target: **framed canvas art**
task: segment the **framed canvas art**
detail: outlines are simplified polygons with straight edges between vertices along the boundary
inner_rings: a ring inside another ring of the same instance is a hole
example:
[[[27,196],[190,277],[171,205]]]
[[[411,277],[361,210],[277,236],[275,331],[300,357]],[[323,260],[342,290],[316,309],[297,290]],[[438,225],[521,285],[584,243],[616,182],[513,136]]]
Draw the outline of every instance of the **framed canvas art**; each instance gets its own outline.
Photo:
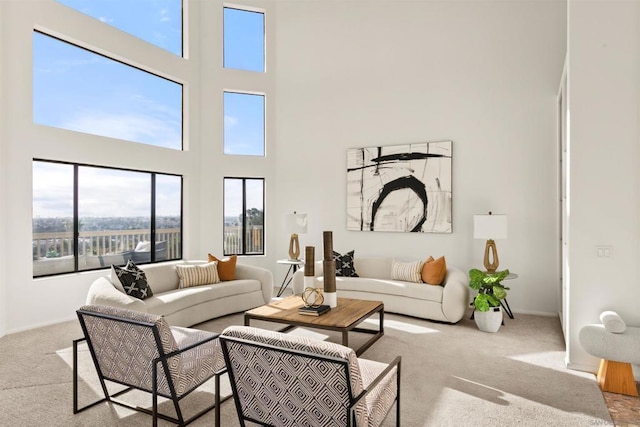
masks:
[[[359,231],[418,232],[441,233],[452,233],[452,185],[452,141],[440,141],[398,145],[357,148],[348,149],[347,156],[347,230]]]

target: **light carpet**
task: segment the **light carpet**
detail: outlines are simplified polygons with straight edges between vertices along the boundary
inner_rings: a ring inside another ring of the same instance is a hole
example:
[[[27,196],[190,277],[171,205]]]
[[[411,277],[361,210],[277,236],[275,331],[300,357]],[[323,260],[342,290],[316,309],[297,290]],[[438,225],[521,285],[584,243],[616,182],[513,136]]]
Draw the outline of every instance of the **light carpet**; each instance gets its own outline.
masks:
[[[558,319],[518,314],[515,319],[505,319],[505,324],[498,333],[492,334],[479,331],[472,320],[464,319],[456,325],[441,324],[399,315],[385,314],[385,335],[361,356],[369,359],[389,362],[397,355],[402,355],[401,401],[402,427],[490,425],[495,426],[594,426],[613,425],[602,395],[593,375],[564,369],[564,344]],[[74,321],[6,336],[0,339],[0,426],[40,425],[55,426],[141,426],[151,424],[150,416],[107,404],[102,404],[76,415],[72,415],[72,340],[81,336],[80,326]],[[100,388],[86,346],[82,346],[79,360],[81,404],[100,397]],[[183,401],[187,417],[212,400],[213,385],[211,381]],[[242,324],[242,314],[235,314],[195,326],[220,333],[227,325]],[[233,400],[222,404],[222,427],[239,426]],[[311,329],[297,330],[291,332],[339,342],[339,335]],[[150,406],[150,396],[141,393],[124,397],[143,406]],[[213,426],[212,412],[191,424],[195,426]],[[349,342],[358,346],[367,336],[355,333]],[[259,322],[256,326],[275,329],[282,325]],[[172,407],[168,401],[159,406],[170,415]],[[385,422],[385,426],[396,425],[393,412]],[[223,380],[223,394],[229,394],[228,382]],[[159,425],[171,425],[161,420]]]

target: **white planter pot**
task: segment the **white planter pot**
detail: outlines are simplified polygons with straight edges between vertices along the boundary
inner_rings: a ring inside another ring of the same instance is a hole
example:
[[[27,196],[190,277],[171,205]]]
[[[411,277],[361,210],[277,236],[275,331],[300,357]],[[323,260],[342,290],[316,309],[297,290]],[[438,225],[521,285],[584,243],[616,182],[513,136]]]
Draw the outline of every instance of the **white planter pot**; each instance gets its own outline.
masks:
[[[485,312],[481,312],[475,309],[474,315],[474,319],[478,328],[482,331],[487,332],[497,332],[500,328],[503,319],[503,315],[501,307],[490,307],[489,311]]]

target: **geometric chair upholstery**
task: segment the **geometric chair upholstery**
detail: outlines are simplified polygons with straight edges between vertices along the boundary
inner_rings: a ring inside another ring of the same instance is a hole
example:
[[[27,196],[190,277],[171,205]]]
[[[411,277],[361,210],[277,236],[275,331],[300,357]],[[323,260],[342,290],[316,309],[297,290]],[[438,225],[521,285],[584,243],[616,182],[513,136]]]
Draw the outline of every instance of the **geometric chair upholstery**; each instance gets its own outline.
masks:
[[[400,426],[400,356],[388,364],[357,358],[354,350],[338,344],[244,326],[231,326],[224,330],[220,339],[241,427],[248,421],[267,426],[380,426],[396,402],[396,425]]]
[[[216,407],[215,423],[218,427],[220,414],[219,378],[226,370],[217,334],[194,329],[169,326],[162,316],[139,312],[115,307],[87,305],[76,311],[85,337],[73,341],[73,408],[74,414],[106,401],[153,415],[153,426],[157,426],[157,417],[180,425],[186,425]],[[78,409],[77,362],[77,343],[86,340],[105,398]],[[185,421],[179,405],[179,401],[212,377],[215,377],[215,403]],[[113,398],[133,389],[143,390],[152,394],[152,410],[129,405]],[[177,418],[158,413],[158,395],[170,399],[174,405]],[[126,389],[110,395],[104,381],[127,385]]]

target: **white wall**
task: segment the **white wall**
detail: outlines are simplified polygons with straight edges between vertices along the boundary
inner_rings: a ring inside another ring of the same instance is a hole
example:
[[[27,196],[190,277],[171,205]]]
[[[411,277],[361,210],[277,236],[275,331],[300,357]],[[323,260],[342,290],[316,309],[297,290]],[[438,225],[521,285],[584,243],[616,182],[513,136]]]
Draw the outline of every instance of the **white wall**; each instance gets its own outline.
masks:
[[[88,18],[51,0],[2,2],[6,14],[2,22],[4,57],[0,71],[6,94],[4,154],[1,165],[7,180],[2,219],[7,226],[1,246],[12,258],[0,257],[2,310],[7,320],[1,334],[73,318],[75,309],[83,303],[89,283],[103,271],[33,280],[31,274],[31,160],[37,157],[184,174],[185,183],[184,257],[197,258],[221,251],[222,179],[223,175],[266,177],[267,256],[245,261],[271,268],[279,281],[284,273],[274,261],[287,255],[288,237],[283,230],[283,214],[296,211],[310,214],[310,233],[301,236],[301,246],[312,244],[321,249],[321,231],[333,229],[336,251],[356,250],[356,254],[409,256],[446,255],[449,263],[465,270],[481,265],[484,242],[472,240],[472,215],[489,211],[509,214],[509,239],[498,243],[501,265],[521,274],[508,298],[513,310],[551,314],[556,311],[559,262],[557,246],[557,167],[555,97],[566,46],[566,13],[564,1],[347,1],[293,0],[237,2],[267,9],[267,74],[257,81],[240,72],[220,69],[220,56],[208,47],[220,44],[221,1],[188,1],[190,58],[182,61]],[[142,57],[157,71],[186,84],[187,151],[179,153],[164,149],[33,125],[31,115],[31,36],[35,24],[128,58]],[[348,233],[345,229],[346,148],[440,140],[453,140],[453,234]],[[221,90],[225,88],[261,91],[267,93],[267,155],[265,159],[222,157]],[[121,152],[137,155],[135,160],[122,160]]]
[[[5,150],[6,143],[5,124],[4,120],[0,119],[0,242],[6,242],[6,234],[7,222],[5,217],[6,201],[5,193],[8,180]],[[0,337],[4,335],[7,327],[6,318],[6,305],[5,301],[7,301],[5,287],[3,284],[7,282],[6,277],[6,267],[2,261],[0,261]],[[0,118],[5,116],[6,112],[5,101],[5,83],[3,67],[0,65]],[[4,42],[7,38],[4,32],[4,25],[0,25],[0,51],[5,51]],[[7,252],[4,245],[0,243],[0,260],[7,260]],[[4,4],[0,1],[0,22],[4,22]]]
[[[571,190],[570,223],[570,330],[567,357],[570,367],[594,371],[598,360],[584,352],[578,341],[578,331],[586,324],[599,322],[599,314],[604,310],[616,310],[628,324],[640,325],[638,306],[640,291],[637,278],[640,247],[640,172],[637,165],[640,154],[640,21],[640,2],[618,1],[570,1],[569,6],[569,75],[570,153],[571,160],[570,181]],[[612,246],[611,258],[596,258],[596,245]]]
[[[402,257],[446,256],[448,263],[466,270],[481,266],[485,241],[473,241],[473,214],[491,212],[508,214],[509,239],[497,242],[501,267],[519,273],[507,300],[516,312],[557,313],[559,279],[556,120],[556,94],[566,49],[566,3],[561,1],[455,1],[304,1],[282,0],[277,3],[278,182],[278,215],[296,211],[309,213],[310,233],[300,236],[301,246],[316,245],[317,258],[321,256],[322,230],[334,231],[334,248],[341,253],[354,248],[357,255],[392,255]],[[440,140],[453,140],[453,234],[414,234],[346,231],[346,148]],[[278,243],[284,253],[288,242],[284,232]]]
[[[3,233],[0,247],[5,256],[0,256],[0,335],[74,318],[76,309],[83,304],[90,283],[106,271],[78,273],[48,278],[33,279],[31,262],[32,208],[32,158],[39,158],[180,174],[184,176],[183,253],[184,258],[206,258],[207,252],[222,254],[222,179],[224,175],[265,177],[269,182],[273,168],[270,159],[231,159],[222,157],[222,88],[261,91],[271,97],[275,83],[273,70],[257,81],[243,72],[221,69],[222,1],[191,1],[186,3],[187,21],[185,38],[191,42],[184,60],[51,0],[14,2],[1,2],[2,60],[0,69],[7,108],[2,117],[0,163],[3,176],[1,191]],[[184,85],[185,151],[178,151],[36,125],[32,122],[32,35],[34,27],[119,59],[126,60]],[[272,2],[253,0],[242,3],[267,10],[268,20],[275,15]],[[269,265],[266,257],[249,257],[242,262]],[[272,186],[267,193],[267,210],[275,199]],[[275,127],[267,130],[268,145],[275,141]],[[274,69],[268,58],[267,66]]]

